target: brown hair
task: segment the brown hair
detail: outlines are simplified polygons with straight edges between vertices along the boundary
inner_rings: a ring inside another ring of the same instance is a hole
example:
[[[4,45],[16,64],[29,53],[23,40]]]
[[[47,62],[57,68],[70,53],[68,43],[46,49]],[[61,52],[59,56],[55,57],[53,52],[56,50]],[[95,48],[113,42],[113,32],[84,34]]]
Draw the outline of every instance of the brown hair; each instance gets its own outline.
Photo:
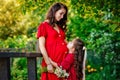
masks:
[[[50,25],[54,27],[55,25],[55,23],[64,30],[66,30],[67,14],[68,12],[67,6],[59,2],[54,4],[50,7],[50,8],[46,16],[46,20],[49,20]],[[66,12],[63,17],[60,21],[56,21],[55,19],[55,15],[56,11],[58,11],[60,9],[63,8],[67,11]]]
[[[75,67],[77,78],[77,80],[82,80],[83,76],[83,63],[85,50],[83,50],[84,45],[83,41],[78,38],[77,37],[74,41],[74,45],[75,51],[74,50],[75,56],[74,57],[75,61],[74,66],[75,64],[74,68]]]

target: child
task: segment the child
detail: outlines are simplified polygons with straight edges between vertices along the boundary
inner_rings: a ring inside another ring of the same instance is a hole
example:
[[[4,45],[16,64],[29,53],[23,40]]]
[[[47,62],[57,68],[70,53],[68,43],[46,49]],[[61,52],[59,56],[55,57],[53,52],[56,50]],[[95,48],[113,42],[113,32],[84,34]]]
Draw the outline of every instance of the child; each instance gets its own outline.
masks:
[[[62,68],[66,70],[69,74],[69,78],[68,76],[67,80],[85,80],[85,65],[86,55],[86,51],[84,45],[84,43],[78,38],[74,39],[71,43],[70,41],[67,46],[69,50],[69,54],[67,54],[66,58],[61,62],[63,63],[57,63],[53,61],[50,59],[51,62],[54,67],[59,68],[61,65],[62,67]]]

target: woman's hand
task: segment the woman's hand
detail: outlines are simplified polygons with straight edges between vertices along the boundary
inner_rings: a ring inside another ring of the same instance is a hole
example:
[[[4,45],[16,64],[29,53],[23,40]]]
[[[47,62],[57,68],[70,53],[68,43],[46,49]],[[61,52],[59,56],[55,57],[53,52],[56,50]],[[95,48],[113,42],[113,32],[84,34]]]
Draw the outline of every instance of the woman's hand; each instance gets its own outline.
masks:
[[[57,63],[51,60],[51,58],[49,58],[50,61],[53,66],[53,67],[58,68],[58,67]]]
[[[49,73],[53,73],[54,72],[52,64],[48,64],[47,67],[47,69]]]

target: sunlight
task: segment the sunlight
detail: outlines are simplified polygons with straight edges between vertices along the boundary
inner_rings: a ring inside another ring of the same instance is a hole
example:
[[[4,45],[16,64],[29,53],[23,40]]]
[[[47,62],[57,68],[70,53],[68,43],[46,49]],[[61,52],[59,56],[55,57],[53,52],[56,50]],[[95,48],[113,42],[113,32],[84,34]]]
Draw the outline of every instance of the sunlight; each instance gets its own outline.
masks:
[[[12,3],[16,6],[20,6],[20,3],[16,1],[18,0],[4,0],[6,5],[10,3]]]
[[[14,0],[5,0],[5,2],[9,2]]]

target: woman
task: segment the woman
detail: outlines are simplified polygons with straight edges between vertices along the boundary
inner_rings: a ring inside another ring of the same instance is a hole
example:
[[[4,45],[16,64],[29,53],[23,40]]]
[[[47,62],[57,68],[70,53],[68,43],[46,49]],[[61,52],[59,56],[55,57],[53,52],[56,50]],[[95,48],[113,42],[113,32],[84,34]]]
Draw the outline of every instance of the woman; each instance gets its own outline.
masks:
[[[65,41],[65,32],[66,28],[67,16],[68,10],[66,6],[67,5],[65,5],[61,3],[56,3],[52,5],[49,10],[46,17],[46,20],[39,25],[37,33],[37,37],[39,40],[39,45],[41,52],[43,56],[42,65],[43,69],[45,67],[47,67],[48,72],[43,72],[41,75],[41,80],[62,80],[62,78],[57,78],[57,77],[53,72],[53,67],[51,63],[50,62],[49,58],[50,58],[54,61],[59,63],[63,60],[66,55],[68,50],[66,45],[67,45]]]

